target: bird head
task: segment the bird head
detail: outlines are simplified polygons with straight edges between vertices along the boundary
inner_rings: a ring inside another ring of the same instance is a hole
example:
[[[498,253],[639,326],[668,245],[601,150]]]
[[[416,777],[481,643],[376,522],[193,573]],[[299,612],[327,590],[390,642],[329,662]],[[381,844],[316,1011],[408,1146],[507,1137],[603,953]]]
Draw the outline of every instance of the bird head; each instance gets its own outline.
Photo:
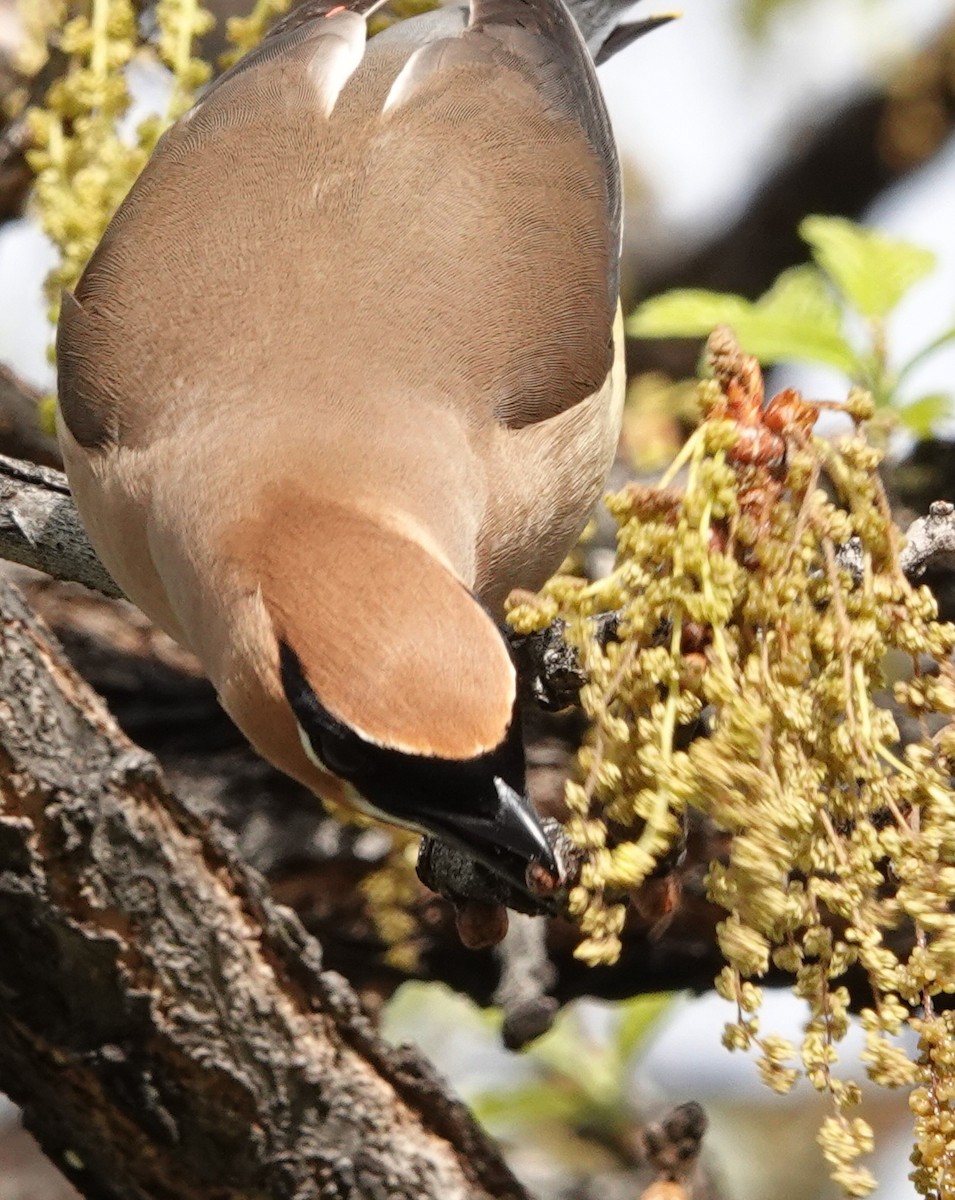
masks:
[[[290,534],[278,524],[261,548],[260,579],[278,642],[281,685],[307,756],[323,771],[343,780],[354,806],[384,821],[429,835],[466,853],[520,890],[527,891],[527,869],[537,863],[558,879],[561,871],[526,792],[525,763],[514,666],[501,628],[435,549],[404,527],[337,504],[323,505],[309,517],[301,501],[290,510],[310,528],[294,553],[281,544]]]
[[[294,712],[307,756],[321,769],[343,781],[353,790],[355,806],[382,820],[425,834],[456,847],[521,890],[527,891],[527,867],[537,862],[555,875],[560,875],[553,851],[526,794],[525,757],[517,708],[498,746],[469,758],[440,757],[377,744],[332,713],[308,682],[300,660],[288,644],[281,645],[281,675],[286,697]]]

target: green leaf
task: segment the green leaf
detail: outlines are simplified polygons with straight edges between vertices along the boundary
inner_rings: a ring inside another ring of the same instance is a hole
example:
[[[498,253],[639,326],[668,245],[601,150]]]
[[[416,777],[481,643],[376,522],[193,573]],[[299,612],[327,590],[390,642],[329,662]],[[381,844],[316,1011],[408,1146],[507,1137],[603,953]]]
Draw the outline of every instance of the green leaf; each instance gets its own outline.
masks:
[[[622,1010],[616,1037],[616,1051],[624,1066],[632,1055],[644,1040],[653,1027],[669,1008],[673,1000],[673,993],[651,993],[628,1001],[621,1006]]]
[[[887,237],[879,232],[863,228],[845,219],[821,216],[811,216],[804,219],[799,228],[800,235],[811,247],[815,261],[826,272],[849,303],[865,317],[882,318],[888,315],[912,286],[932,271],[936,263],[935,255],[921,247]]]
[[[926,438],[932,434],[934,425],[939,421],[952,415],[954,406],[952,396],[941,393],[933,393],[922,397],[899,410],[899,417],[903,425],[918,438]]]
[[[754,304],[746,342],[742,343],[745,349],[767,363],[785,360],[803,360],[826,364],[853,375],[857,369],[857,356],[842,332],[843,318],[841,307],[823,275],[817,268],[807,264],[783,272],[770,289]]]
[[[676,337],[707,336],[717,325],[729,325],[745,351],[754,355],[764,364],[787,360],[806,360],[831,365],[852,376],[857,368],[857,357],[841,332],[842,312],[818,269],[807,264],[784,272],[766,294],[754,303],[732,294],[695,290],[672,291],[645,301],[628,320],[628,333],[640,337]]]
[[[611,1046],[593,1042],[583,1031],[578,1013],[572,1012],[561,1015],[550,1030],[536,1042],[530,1051],[530,1056],[538,1068],[549,1073],[552,1079],[560,1079],[572,1085],[574,1090],[593,1107],[603,1105],[619,1097],[619,1066]],[[580,1071],[582,1047],[586,1047],[587,1072]]]
[[[752,308],[751,303],[734,294],[713,292],[701,289],[678,289],[648,299],[637,308],[627,322],[627,332],[634,336],[651,338],[688,337],[707,337],[717,325],[727,325],[735,329],[739,323],[746,320]]]
[[[480,1121],[486,1124],[493,1123],[499,1127],[514,1124],[525,1124],[543,1121],[573,1122],[585,1108],[587,1102],[584,1095],[561,1086],[558,1082],[546,1079],[541,1081],[500,1091],[489,1091],[480,1095],[471,1101],[471,1107]]]

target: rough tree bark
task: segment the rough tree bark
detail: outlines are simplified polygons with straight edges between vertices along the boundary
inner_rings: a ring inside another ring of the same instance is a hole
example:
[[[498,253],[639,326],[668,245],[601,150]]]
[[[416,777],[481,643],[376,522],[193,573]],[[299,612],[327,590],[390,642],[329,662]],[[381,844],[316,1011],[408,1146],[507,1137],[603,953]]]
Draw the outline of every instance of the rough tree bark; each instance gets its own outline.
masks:
[[[415,1052],[382,1045],[342,977],[323,969],[318,947],[232,850],[226,835],[216,834],[167,790],[153,758],[127,741],[100,701],[62,658],[44,628],[8,582],[0,592],[0,1086],[25,1107],[27,1123],[47,1151],[88,1198],[206,1200],[356,1200],[361,1197],[456,1200],[521,1200],[526,1195],[475,1123]]]

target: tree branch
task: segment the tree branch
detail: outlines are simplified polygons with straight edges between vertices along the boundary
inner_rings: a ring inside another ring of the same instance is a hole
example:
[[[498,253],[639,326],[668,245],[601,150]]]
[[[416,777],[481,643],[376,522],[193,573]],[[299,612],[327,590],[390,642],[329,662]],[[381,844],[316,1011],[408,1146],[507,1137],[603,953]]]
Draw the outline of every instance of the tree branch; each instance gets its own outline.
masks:
[[[931,569],[955,569],[955,506],[946,501],[936,501],[930,505],[928,515],[913,522],[906,533],[906,544],[900,555],[900,566],[910,580],[917,580]]]
[[[5,936],[0,968],[0,1086],[25,1108],[26,1122],[48,1153],[87,1197],[249,1200],[278,1196],[332,1200],[381,1194],[411,1200],[525,1200],[525,1193],[479,1128],[415,1052],[381,1044],[342,977],[323,969],[317,945],[230,846],[167,790],[153,758],[127,741],[98,699],[60,656],[46,632],[8,582],[0,582],[0,926]]]
[[[123,594],[102,565],[88,539],[71,496],[65,476],[59,471],[0,456],[0,557],[41,571],[58,579],[79,582],[109,597],[121,598]]]
[[[62,461],[56,439],[41,429],[38,417],[38,408],[40,396],[9,369],[0,364],[0,453],[30,462],[53,467],[61,467]]]
[[[36,569],[58,580],[79,583],[110,598],[123,598],[123,594],[101,563],[84,530],[64,475],[56,470],[0,455],[0,559]],[[550,707],[568,704],[571,690],[581,683],[572,656],[561,638],[560,623],[540,634],[514,638],[514,647],[525,670],[530,672],[532,697]],[[899,560],[909,579],[918,579],[930,568],[950,566],[955,552],[955,506],[939,500],[931,505],[928,517],[914,521],[906,535],[909,544]],[[612,636],[614,614],[606,614],[602,635]]]

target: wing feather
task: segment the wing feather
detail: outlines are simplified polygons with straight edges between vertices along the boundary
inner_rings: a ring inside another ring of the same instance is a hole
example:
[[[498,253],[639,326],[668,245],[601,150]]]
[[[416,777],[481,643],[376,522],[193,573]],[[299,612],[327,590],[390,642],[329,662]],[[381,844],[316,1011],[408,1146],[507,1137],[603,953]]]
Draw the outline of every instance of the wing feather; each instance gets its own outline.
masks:
[[[415,18],[365,44],[365,25],[357,4],[342,11],[322,0],[295,11],[260,47],[223,77],[164,139],[111,224],[65,312],[59,342],[64,420],[79,442],[90,447],[142,444],[189,419],[199,424],[215,418],[217,395],[252,416],[276,395],[312,422],[315,408],[361,406],[376,386],[404,395],[444,389],[477,420],[521,428],[559,414],[599,391],[612,367],[620,236],[620,183],[616,152],[588,50],[561,0],[476,0],[465,28],[459,10]],[[401,73],[408,87],[385,114],[381,108]]]

